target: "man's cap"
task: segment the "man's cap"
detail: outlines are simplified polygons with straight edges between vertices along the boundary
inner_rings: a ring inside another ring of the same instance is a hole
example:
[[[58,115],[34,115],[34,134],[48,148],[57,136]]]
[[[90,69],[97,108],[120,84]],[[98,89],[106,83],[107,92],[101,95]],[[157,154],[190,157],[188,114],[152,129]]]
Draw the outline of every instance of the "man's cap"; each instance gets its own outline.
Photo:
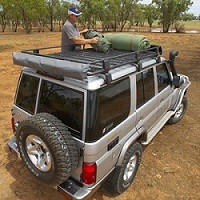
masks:
[[[71,15],[72,14],[76,16],[79,16],[83,13],[81,12],[76,8],[74,7],[70,7],[68,10],[68,15]]]

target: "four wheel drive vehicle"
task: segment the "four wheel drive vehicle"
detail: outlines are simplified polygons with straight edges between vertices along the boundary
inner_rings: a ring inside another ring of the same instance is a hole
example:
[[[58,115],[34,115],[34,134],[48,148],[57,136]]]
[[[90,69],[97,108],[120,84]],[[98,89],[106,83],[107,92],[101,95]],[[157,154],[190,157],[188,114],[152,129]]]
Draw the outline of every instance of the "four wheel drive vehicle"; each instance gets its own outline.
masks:
[[[147,145],[167,122],[174,124],[181,119],[187,107],[186,91],[190,84],[188,77],[176,73],[174,62],[177,52],[172,51],[168,60],[161,56],[161,46],[152,46],[146,50],[131,52],[113,50],[106,54],[97,52],[92,49],[86,49],[67,53],[65,56],[55,52],[55,48],[25,50],[19,53],[13,53],[14,64],[24,66],[21,72],[12,111],[12,123],[14,135],[8,144],[11,150],[19,155],[32,174],[42,181],[52,186],[56,186],[61,193],[74,199],[83,199],[90,196],[104,181],[109,182],[109,189],[119,194],[126,190],[133,181],[141,161],[142,151],[142,145]]]

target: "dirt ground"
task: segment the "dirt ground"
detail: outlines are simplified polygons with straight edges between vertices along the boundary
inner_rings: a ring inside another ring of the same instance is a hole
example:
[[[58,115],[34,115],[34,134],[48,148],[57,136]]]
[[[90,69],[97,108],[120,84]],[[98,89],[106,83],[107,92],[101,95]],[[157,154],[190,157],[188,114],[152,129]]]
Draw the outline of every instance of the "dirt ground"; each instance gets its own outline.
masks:
[[[167,34],[157,33],[136,33],[146,35],[152,42],[163,46],[164,55],[168,56],[170,49],[174,49],[179,51],[179,56],[176,61],[176,65],[178,72],[188,75],[192,83],[188,91],[187,95],[189,102],[188,110],[181,122],[175,125],[166,125],[151,143],[146,147],[144,151],[141,165],[134,183],[121,196],[111,196],[105,189],[100,189],[89,199],[94,200],[106,200],[110,199],[117,200],[196,200],[200,199],[200,136],[199,132],[200,128],[200,107],[199,103],[200,97],[200,34],[177,34],[171,33]],[[10,153],[7,147],[7,143],[12,134],[10,119],[11,119],[11,109],[20,70],[20,66],[14,66],[12,62],[12,52],[29,48],[51,46],[56,46],[60,44],[60,32],[52,33],[34,33],[30,35],[7,33],[0,33],[0,130],[0,200],[64,200],[63,196],[58,193],[56,189],[50,188],[38,182],[29,172],[20,160]]]

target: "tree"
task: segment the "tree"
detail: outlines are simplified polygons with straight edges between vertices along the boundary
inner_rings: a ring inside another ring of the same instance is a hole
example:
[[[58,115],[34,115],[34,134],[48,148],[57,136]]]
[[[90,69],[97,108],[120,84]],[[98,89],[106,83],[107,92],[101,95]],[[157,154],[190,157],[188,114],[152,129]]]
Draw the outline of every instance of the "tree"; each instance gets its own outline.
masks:
[[[134,11],[134,5],[139,1],[137,0],[110,0],[109,3],[109,12],[111,12],[111,17],[114,22],[114,31],[117,31],[117,27],[119,27],[119,30],[122,31],[123,31],[124,27],[128,21],[129,21],[131,16]]]
[[[144,8],[145,12],[145,18],[146,18],[150,28],[151,27],[152,27],[153,22],[157,20],[159,15],[158,13],[158,9],[152,4],[148,4],[150,5],[146,5]]]
[[[38,19],[42,18],[42,15],[44,15],[44,1],[40,0],[10,0],[12,1],[12,5],[11,9],[12,13],[12,17],[11,21],[14,21],[11,23],[17,25],[21,20],[22,26],[26,32],[28,34],[32,32],[32,28],[33,24],[37,24],[38,23]]]
[[[9,1],[5,0],[0,0],[1,9],[0,16],[0,23],[2,28],[2,32],[5,32],[5,29],[9,21],[10,9],[11,5]]]
[[[50,26],[49,28],[47,25],[47,27],[50,31],[54,31],[54,22],[56,18],[57,9],[60,5],[60,1],[58,0],[44,0],[46,1],[47,11],[47,18],[49,22]]]
[[[185,13],[181,16],[181,20],[185,21],[189,21],[197,19],[196,18],[194,14],[186,13]]]
[[[44,0],[38,0],[37,7],[33,10],[35,11],[34,16],[34,20],[33,18],[32,22],[36,27],[38,27],[38,32],[44,32],[44,29],[48,20],[47,19],[47,8]]]
[[[155,4],[159,10],[160,16],[160,23],[162,24],[163,28],[163,32],[165,33],[169,31],[170,26],[174,24],[177,20],[179,20],[182,13],[186,12],[193,3],[191,0],[156,0],[152,0],[152,3],[156,3]]]
[[[133,25],[135,23],[136,26],[144,26],[145,20],[145,5],[143,4],[138,4],[134,6],[134,10],[131,16],[130,23],[131,21],[131,25]]]
[[[140,0],[87,0],[80,0],[80,5],[81,9],[83,12],[82,19],[82,23],[86,24],[89,29],[89,27],[93,27],[95,26],[97,21],[100,20],[102,24],[102,27],[105,32],[106,28],[107,30],[111,28],[115,31],[120,30],[121,32],[128,21],[129,21],[133,11],[133,6]]]
[[[11,10],[9,17],[10,15],[9,19],[11,23],[11,25],[13,32],[17,32],[18,27],[20,24],[20,18],[21,16],[17,9],[16,9],[14,5],[14,0],[12,4],[11,3],[10,12]]]
[[[67,16],[67,11],[70,5],[68,2],[63,1],[62,0],[58,6],[57,4],[56,13],[56,18],[58,22],[59,26],[59,30],[61,31],[63,25],[66,20]]]
[[[97,0],[89,1],[91,0],[81,0],[80,3],[80,8],[83,14],[82,15],[81,19],[81,23],[83,26],[87,26],[87,28],[93,28],[95,27],[98,16],[98,9],[100,8],[99,4],[103,1],[98,2]]]

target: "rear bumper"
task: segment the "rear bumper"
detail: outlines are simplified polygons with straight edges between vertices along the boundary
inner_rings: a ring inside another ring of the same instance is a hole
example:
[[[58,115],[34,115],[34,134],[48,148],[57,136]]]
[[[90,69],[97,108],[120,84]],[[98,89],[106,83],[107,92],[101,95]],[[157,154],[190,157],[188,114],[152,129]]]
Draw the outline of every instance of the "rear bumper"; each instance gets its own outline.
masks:
[[[79,200],[86,199],[94,193],[99,187],[97,186],[90,188],[85,187],[85,186],[73,178],[71,176],[69,179],[57,186],[57,190],[64,196],[68,199],[75,200]],[[11,152],[17,156],[19,158],[20,158],[20,154],[17,147],[16,137],[15,136],[8,141],[8,146]]]
[[[19,153],[16,141],[16,137],[15,136],[8,141],[8,146],[11,152],[17,156],[19,159],[20,157],[20,153]]]
[[[87,199],[99,188],[98,186],[94,188],[87,188],[79,182],[74,179],[71,176],[70,178],[58,186],[57,188],[60,193],[68,199],[77,200],[83,200]]]

